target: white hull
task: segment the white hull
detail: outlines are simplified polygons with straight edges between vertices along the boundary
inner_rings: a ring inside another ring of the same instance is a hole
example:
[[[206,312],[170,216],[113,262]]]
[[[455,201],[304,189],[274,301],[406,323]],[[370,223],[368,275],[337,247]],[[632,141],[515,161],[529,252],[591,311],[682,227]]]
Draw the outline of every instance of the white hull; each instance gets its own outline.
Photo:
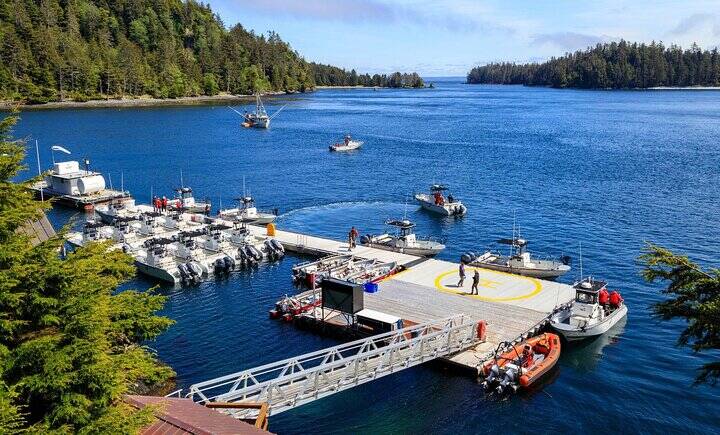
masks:
[[[179,282],[179,278],[171,274],[171,273],[164,269],[156,267],[140,262],[136,260],[135,263],[137,270],[142,273],[149,276],[163,281],[172,283],[174,284]]]
[[[627,308],[625,304],[622,304],[622,306],[613,312],[600,322],[584,329],[578,329],[560,321],[556,321],[555,315],[551,321],[551,326],[558,332],[565,337],[566,341],[577,341],[598,336],[605,333],[627,315]],[[559,313],[556,316],[563,314]]]
[[[330,151],[339,152],[344,152],[356,150],[362,146],[363,142],[361,141],[349,141],[348,145],[342,144],[336,144],[329,146]]]
[[[473,262],[469,265],[482,268],[530,277],[550,280],[555,279],[563,275],[569,271],[569,268],[557,269],[547,269],[533,268],[515,267],[498,264],[490,262]]]
[[[446,216],[461,216],[467,213],[467,209],[461,202],[457,201],[450,203],[446,203],[443,205],[436,205],[431,196],[424,194],[416,194],[415,198],[422,208],[431,212]]]

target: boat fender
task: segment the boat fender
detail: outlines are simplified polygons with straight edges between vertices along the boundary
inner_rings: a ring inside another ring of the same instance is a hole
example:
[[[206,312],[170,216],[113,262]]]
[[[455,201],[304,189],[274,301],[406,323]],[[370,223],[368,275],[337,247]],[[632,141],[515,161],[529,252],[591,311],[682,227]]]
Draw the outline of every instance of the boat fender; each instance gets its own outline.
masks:
[[[485,321],[479,321],[476,328],[477,337],[479,341],[484,342],[485,342],[486,338],[486,331],[487,325]]]

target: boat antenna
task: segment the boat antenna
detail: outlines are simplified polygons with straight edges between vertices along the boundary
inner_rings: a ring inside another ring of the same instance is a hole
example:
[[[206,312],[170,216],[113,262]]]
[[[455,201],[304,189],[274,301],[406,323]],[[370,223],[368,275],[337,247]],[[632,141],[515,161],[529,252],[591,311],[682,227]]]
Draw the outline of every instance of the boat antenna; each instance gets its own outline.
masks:
[[[109,172],[108,174],[108,178],[110,186],[110,189],[113,190],[113,186],[111,176]]]
[[[38,169],[38,176],[40,177],[42,174],[40,161],[39,148],[38,141],[36,138],[35,142],[36,148],[36,153]],[[40,199],[44,202],[44,195],[43,193],[42,180],[39,185],[40,187],[39,191],[40,195]]]
[[[124,192],[124,173],[121,169],[121,192]]]
[[[183,188],[184,187],[183,174],[182,168],[180,168],[180,178],[181,184],[180,182],[181,186],[179,187]]]
[[[153,187],[151,184],[151,196],[150,194],[151,201],[152,201],[154,197]]]
[[[580,255],[580,266],[579,264],[580,270],[580,281],[584,280],[583,279],[583,268],[582,249],[582,243],[581,241],[579,245]]]

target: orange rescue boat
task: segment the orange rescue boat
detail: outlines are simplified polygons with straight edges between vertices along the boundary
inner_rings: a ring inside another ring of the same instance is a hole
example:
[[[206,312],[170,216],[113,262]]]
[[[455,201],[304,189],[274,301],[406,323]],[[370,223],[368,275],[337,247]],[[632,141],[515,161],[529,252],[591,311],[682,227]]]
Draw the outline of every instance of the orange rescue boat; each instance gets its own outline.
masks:
[[[518,344],[510,346],[508,350],[501,354],[496,353],[494,358],[485,362],[482,366],[482,373],[485,379],[482,385],[486,390],[495,387],[496,393],[503,393],[511,388],[513,392],[521,387],[526,388],[535,382],[555,366],[559,358],[561,351],[560,339],[558,335],[550,333],[544,333],[534,337],[530,338]]]

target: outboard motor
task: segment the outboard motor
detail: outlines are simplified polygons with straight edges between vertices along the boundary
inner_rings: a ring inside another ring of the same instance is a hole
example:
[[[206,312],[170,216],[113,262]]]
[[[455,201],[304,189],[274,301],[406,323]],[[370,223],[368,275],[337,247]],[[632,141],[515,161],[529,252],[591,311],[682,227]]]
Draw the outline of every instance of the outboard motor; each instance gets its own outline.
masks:
[[[570,265],[572,260],[570,256],[566,255],[564,255],[560,257],[560,261],[565,265]]]
[[[285,252],[284,247],[278,240],[274,239],[270,239],[270,242],[275,249],[277,251],[284,255]]]
[[[219,274],[225,271],[225,263],[223,259],[219,258],[215,260],[214,265],[214,270],[215,274]]]
[[[225,269],[228,273],[234,269],[235,267],[235,261],[229,256],[225,256],[223,259],[225,265]]]
[[[461,261],[466,264],[468,264],[476,260],[477,257],[473,252],[469,251],[467,252],[461,256]]]
[[[248,258],[247,254],[243,248],[242,247],[238,249],[238,251],[236,257],[237,258],[240,260],[242,265],[244,265],[248,262]]]
[[[498,380],[500,376],[500,372],[499,367],[497,364],[493,364],[493,365],[490,370],[490,372],[482,384],[482,388],[484,389],[488,389],[490,385],[491,385]]]
[[[191,278],[191,274],[188,268],[185,264],[181,263],[179,264],[178,265],[178,269],[180,273],[182,283],[183,282],[184,283],[188,282]]]
[[[516,391],[519,378],[518,373],[519,369],[517,366],[513,366],[506,369],[503,377],[496,389],[496,393],[500,394],[502,393],[509,387]]]
[[[252,245],[245,245],[249,248],[249,252],[253,255],[252,256],[255,260],[257,262],[261,261],[263,257],[261,252],[256,248]]]
[[[368,244],[371,242],[372,236],[368,234],[369,235],[362,235],[360,238],[361,245],[362,244]]]
[[[188,270],[189,270],[194,283],[199,283],[202,279],[202,269],[201,267],[198,263],[194,262],[190,262],[186,263]]]

